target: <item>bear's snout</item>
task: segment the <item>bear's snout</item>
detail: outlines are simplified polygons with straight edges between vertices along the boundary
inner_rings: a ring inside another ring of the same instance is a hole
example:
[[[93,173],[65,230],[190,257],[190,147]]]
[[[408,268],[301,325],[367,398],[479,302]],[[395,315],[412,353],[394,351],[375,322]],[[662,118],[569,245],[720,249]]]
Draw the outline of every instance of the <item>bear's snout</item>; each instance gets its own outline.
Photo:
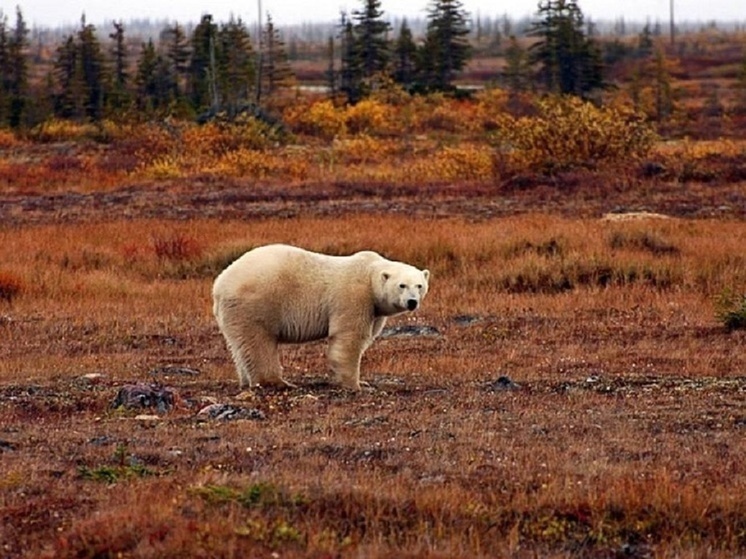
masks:
[[[409,299],[407,302],[407,307],[409,311],[414,311],[417,307],[419,302],[415,299]]]

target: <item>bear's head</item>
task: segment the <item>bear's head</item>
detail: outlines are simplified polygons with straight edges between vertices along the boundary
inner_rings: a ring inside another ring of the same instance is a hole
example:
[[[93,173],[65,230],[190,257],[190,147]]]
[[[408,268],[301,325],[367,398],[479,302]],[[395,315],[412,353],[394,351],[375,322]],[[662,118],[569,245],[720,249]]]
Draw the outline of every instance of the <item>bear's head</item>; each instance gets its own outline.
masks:
[[[418,308],[428,291],[430,274],[429,270],[420,270],[407,264],[392,262],[381,268],[374,276],[373,280],[376,296],[376,308],[378,315],[389,316],[409,311],[413,311]]]

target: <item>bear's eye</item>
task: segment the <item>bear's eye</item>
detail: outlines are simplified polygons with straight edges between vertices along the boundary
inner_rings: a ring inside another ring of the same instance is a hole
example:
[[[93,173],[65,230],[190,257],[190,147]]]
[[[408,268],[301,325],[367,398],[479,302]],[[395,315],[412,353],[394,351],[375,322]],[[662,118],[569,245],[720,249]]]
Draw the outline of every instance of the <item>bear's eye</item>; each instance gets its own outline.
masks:
[[[400,289],[406,289],[407,285],[406,287],[406,284],[403,284],[403,283],[399,285]]]
[[[418,290],[421,290],[423,286],[421,285],[423,284],[417,284],[416,287]]]

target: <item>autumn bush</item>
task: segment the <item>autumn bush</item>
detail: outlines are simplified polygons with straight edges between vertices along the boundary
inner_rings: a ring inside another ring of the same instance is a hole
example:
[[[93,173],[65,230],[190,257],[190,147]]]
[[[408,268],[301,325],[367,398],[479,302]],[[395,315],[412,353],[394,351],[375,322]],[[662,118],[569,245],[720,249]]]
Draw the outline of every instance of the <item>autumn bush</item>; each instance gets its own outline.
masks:
[[[574,98],[552,96],[540,98],[533,94],[511,95],[498,88],[488,88],[461,100],[441,94],[411,95],[393,86],[375,90],[370,98],[349,106],[334,100],[299,96],[277,108],[277,123],[246,114],[233,120],[218,119],[202,124],[174,119],[148,123],[123,124],[106,121],[96,125],[56,120],[42,124],[30,132],[27,139],[44,145],[42,154],[31,162],[11,146],[0,163],[0,187],[12,191],[84,191],[146,181],[179,181],[197,177],[257,179],[264,182],[333,181],[403,185],[463,181],[501,184],[525,177],[532,185],[544,175],[570,177],[569,173],[593,173],[602,184],[610,169],[625,169],[630,180],[657,177],[670,182],[717,182],[742,180],[746,173],[743,161],[746,145],[742,140],[658,142],[651,126],[622,99],[614,99],[602,107]],[[579,178],[589,188],[595,187]]]
[[[86,140],[105,141],[110,141],[127,134],[131,128],[130,125],[119,123],[109,120],[103,120],[97,123],[89,122],[78,122],[54,118],[39,124],[30,130],[29,136],[32,140],[40,142],[57,142]]]
[[[518,172],[533,170],[551,172],[578,167],[594,167],[600,164],[640,158],[649,152],[656,138],[654,131],[639,115],[628,109],[599,107],[574,97],[548,97],[537,102],[538,115],[513,118],[508,114],[498,115],[495,119],[496,130],[491,133],[493,143],[507,163],[507,167]]]
[[[13,131],[4,129],[0,129],[0,149],[7,149],[12,147],[17,146],[21,143]]]
[[[426,181],[489,180],[494,178],[495,169],[493,158],[493,150],[488,146],[471,144],[473,145],[447,146],[439,149],[430,157],[418,159],[408,168],[409,175],[417,180]]]
[[[4,301],[9,303],[13,301],[16,297],[22,293],[25,287],[25,282],[21,277],[14,273],[0,270],[0,301]]]
[[[366,99],[347,107],[345,111],[345,123],[348,131],[354,134],[362,133],[369,134],[380,133],[385,132],[388,126],[389,115],[393,112],[391,107],[372,99]]]
[[[322,100],[308,104],[300,103],[287,109],[282,116],[290,129],[297,133],[320,137],[329,140],[344,133],[346,129],[346,116],[344,111],[337,108],[331,100]]]

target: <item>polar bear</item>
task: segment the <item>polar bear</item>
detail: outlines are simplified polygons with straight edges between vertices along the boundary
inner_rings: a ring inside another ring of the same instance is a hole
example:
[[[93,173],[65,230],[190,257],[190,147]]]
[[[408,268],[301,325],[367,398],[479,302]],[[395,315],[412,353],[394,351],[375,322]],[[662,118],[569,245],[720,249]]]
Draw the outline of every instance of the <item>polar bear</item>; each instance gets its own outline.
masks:
[[[275,244],[252,249],[227,267],[216,279],[213,286],[213,311],[234,361],[241,386],[272,385],[292,385],[283,379],[278,349],[279,343],[300,343],[329,338],[327,357],[338,384],[352,390],[360,390],[360,364],[362,355],[382,330],[388,317],[418,309],[428,291],[430,272],[401,262],[391,261],[372,251],[365,251],[346,256],[334,256],[308,251],[294,246]]]

